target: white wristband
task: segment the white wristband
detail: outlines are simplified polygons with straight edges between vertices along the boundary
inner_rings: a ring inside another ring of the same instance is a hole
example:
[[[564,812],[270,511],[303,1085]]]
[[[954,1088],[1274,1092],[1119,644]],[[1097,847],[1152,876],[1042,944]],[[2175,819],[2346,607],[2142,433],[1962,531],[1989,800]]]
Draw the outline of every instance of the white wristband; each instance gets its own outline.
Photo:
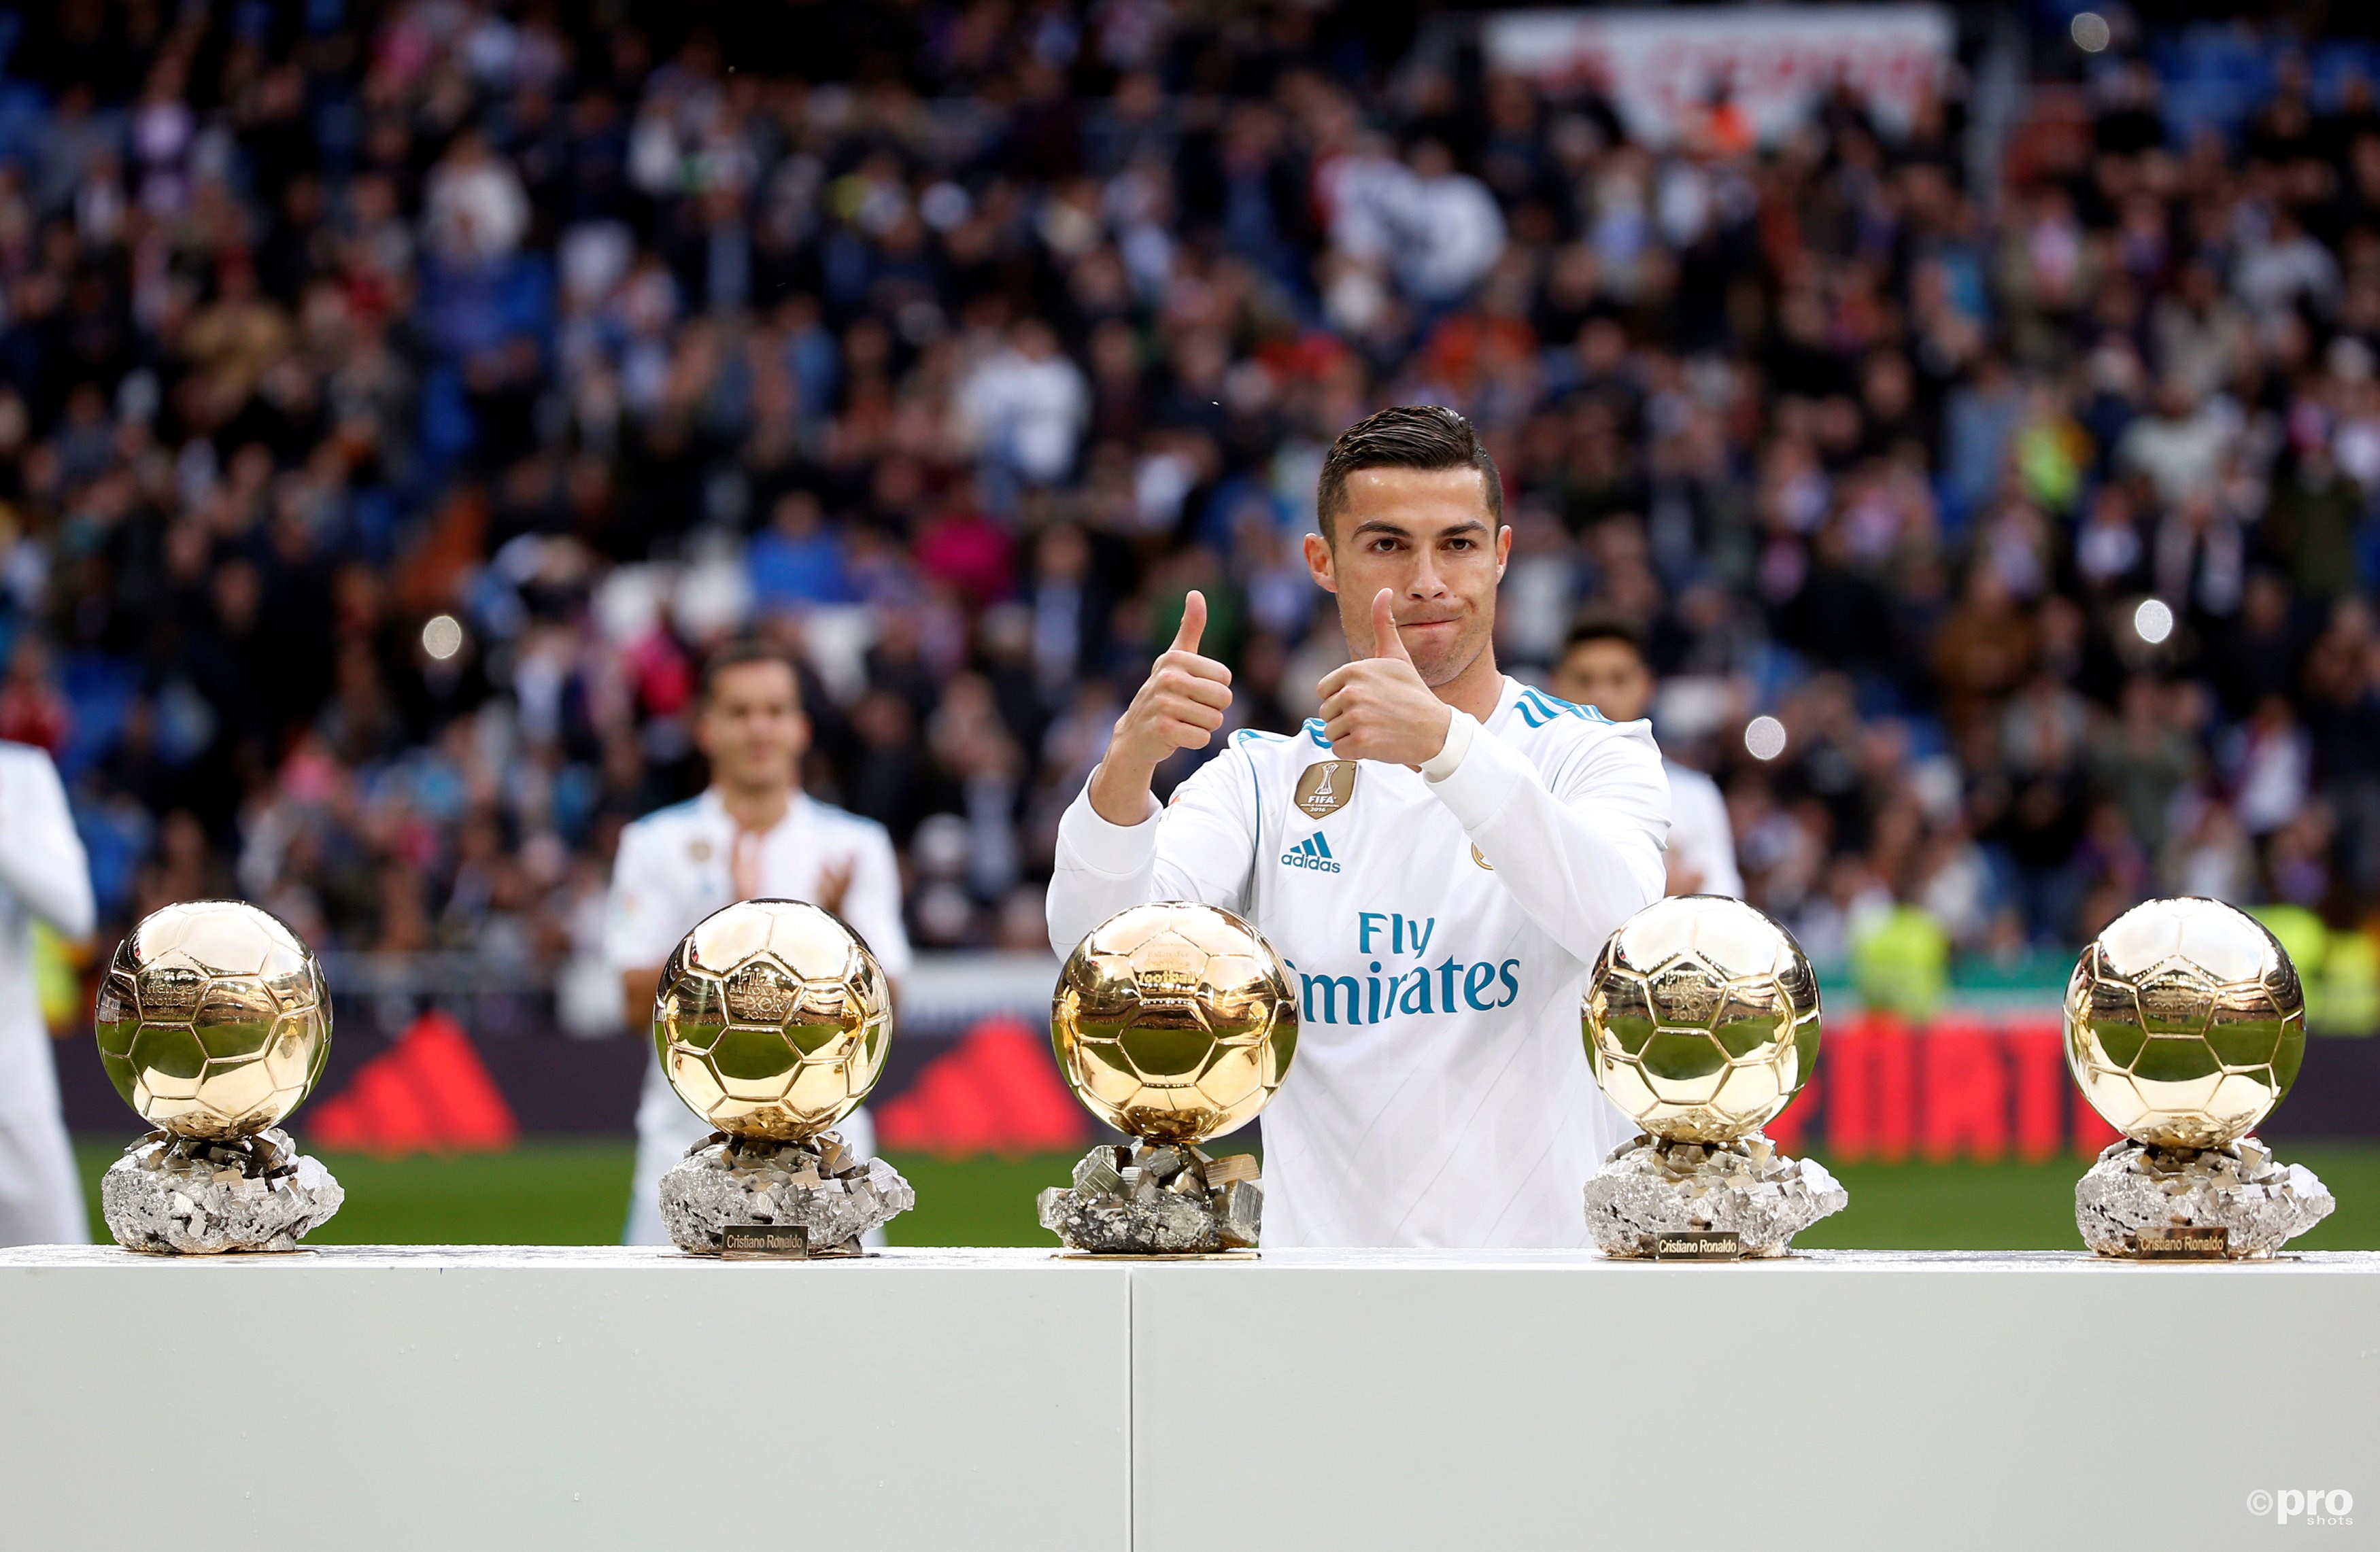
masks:
[[[1419,767],[1421,773],[1432,782],[1443,782],[1458,769],[1470,749],[1473,737],[1479,725],[1475,719],[1464,711],[1454,709],[1451,713],[1444,743],[1438,753]]]

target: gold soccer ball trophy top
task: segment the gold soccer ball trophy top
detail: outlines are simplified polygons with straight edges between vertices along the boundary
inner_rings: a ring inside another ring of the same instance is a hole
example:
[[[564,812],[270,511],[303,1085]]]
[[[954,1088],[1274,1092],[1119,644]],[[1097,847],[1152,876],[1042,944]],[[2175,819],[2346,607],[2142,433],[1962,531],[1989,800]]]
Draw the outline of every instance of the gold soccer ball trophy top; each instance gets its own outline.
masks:
[[[1111,1254],[1198,1253],[1254,1247],[1262,1201],[1252,1158],[1211,1158],[1196,1145],[1244,1126],[1267,1104],[1289,1074],[1296,1046],[1298,1012],[1286,965],[1259,931],[1230,911],[1186,902],[1129,907],[1098,926],[1067,957],[1053,994],[1051,1025],[1056,1059],[1074,1091],[1099,1120],[1138,1141],[1137,1146],[1098,1147],[1076,1168],[1074,1188],[1052,1187],[1040,1197],[1041,1220],[1075,1250]]]
[[[1755,1131],[1781,1111],[1813,1071],[1819,1041],[1820,1010],[1815,974],[1790,934],[1765,914],[1738,901],[1712,895],[1664,898],[1630,918],[1606,942],[1590,975],[1582,1021],[1596,1078],[1615,1105],[1647,1133],[1666,1140],[1725,1144]]]
[[[1782,1254],[1793,1232],[1845,1204],[1847,1196],[1820,1166],[1779,1156],[1759,1129],[1781,1111],[1810,1077],[1817,1056],[1821,1014],[1815,974],[1789,932],[1760,910],[1718,895],[1661,898],[1629,918],[1606,941],[1590,972],[1581,1011],[1586,1054],[1595,1078],[1614,1105],[1646,1134],[1616,1151],[1586,1188],[1589,1224],[1599,1245],[1612,1255],[1720,1259]]]
[[[103,1066],[121,1097],[157,1130],[110,1170],[103,1182],[103,1205],[112,1231],[129,1249],[189,1253],[287,1247],[335,1211],[343,1194],[318,1163],[299,1157],[279,1124],[302,1102],[322,1072],[332,1038],[331,1000],[319,961],[280,919],[244,901],[209,900],[167,905],[141,920],[117,947],[99,988],[93,1022]]]
[[[103,1065],[119,1094],[151,1124],[178,1136],[230,1140],[250,1135],[281,1122],[304,1100],[327,1060],[331,1031],[330,998],[319,964],[304,943],[277,917],[242,901],[200,901],[165,906],[142,920],[118,946],[98,992],[94,1022]]]
[[[2274,1109],[2294,1083],[2304,1053],[2303,994],[2294,965],[2277,940],[2254,918],[2219,901],[2186,898],[2149,901],[2119,915],[2083,951],[2069,980],[2063,1006],[2067,1057],[2082,1094],[2109,1124],[2139,1144],[2168,1148],[2220,1148],[2247,1134]]]
[[[719,1132],[732,1135],[793,1142],[828,1129],[857,1107],[880,1076],[889,1049],[892,1012],[890,982],[857,934],[819,905],[783,900],[752,900],[727,906],[707,917],[686,935],[666,963],[654,1004],[652,1038],[665,1074],[680,1098]]]
[[[2092,1107],[2127,1139],[2107,1149],[2077,1187],[2078,1225],[2094,1251],[2127,1258],[2264,1256],[2332,1210],[2330,1194],[2302,1167],[2279,1166],[2251,1134],[2294,1085],[2305,1052],[2304,997],[2296,968],[2277,939],[2252,916],[2217,900],[2174,898],[2147,901],[2121,914],[2082,952],[2069,980],[2063,1005],[2066,1054],[2074,1078]]]
[[[830,1129],[861,1103],[882,1074],[892,1035],[892,1001],[889,979],[859,935],[829,911],[803,902],[760,898],[731,904],[707,916],[685,936],[666,962],[653,1004],[652,1033],[657,1056],[673,1090],[715,1131],[662,1178],[661,1213],[675,1243],[693,1254],[812,1256],[859,1254],[860,1236],[915,1203],[908,1183],[883,1161],[857,1158]]]
[[[1286,968],[1261,933],[1231,912],[1196,903],[1160,903],[1131,908],[1105,921],[1079,944],[1063,965],[1052,1003],[1052,1035],[1059,1063],[1079,1097],[1100,1120],[1129,1135],[1161,1142],[1197,1142],[1228,1134],[1253,1119],[1278,1089],[1293,1058],[1299,1019]]]

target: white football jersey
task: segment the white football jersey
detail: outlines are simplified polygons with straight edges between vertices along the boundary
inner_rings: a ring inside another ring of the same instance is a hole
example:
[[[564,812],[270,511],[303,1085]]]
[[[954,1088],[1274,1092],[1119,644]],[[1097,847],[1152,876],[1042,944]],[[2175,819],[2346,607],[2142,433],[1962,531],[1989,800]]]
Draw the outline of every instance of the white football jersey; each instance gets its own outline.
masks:
[[[35,985],[33,922],[44,919],[67,939],[85,938],[94,929],[93,896],[84,853],[57,770],[44,749],[13,743],[0,743],[0,1123],[17,1120],[55,1121],[60,1103],[49,1037]]]
[[[693,799],[657,810],[623,828],[614,862],[605,933],[605,956],[620,970],[658,967],[697,922],[736,900],[731,857],[737,827],[714,789]],[[795,791],[783,819],[760,840],[755,868],[763,897],[814,901],[825,875],[838,871],[848,878],[837,912],[865,940],[888,975],[897,979],[910,968],[911,950],[903,924],[898,867],[889,835],[881,825]]]
[[[0,1245],[87,1242],[88,1221],[62,1112],[50,1040],[36,988],[33,923],[43,920],[67,939],[87,938],[94,928],[93,895],[86,858],[58,773],[45,750],[29,746],[0,741]]]
[[[1617,724],[1506,677],[1499,703],[1453,771],[1437,782],[1404,766],[1336,759],[1318,720],[1292,737],[1242,730],[1142,825],[1111,826],[1080,794],[1062,820],[1048,911],[1053,946],[1062,954],[1114,911],[1152,900],[1202,901],[1246,915],[1290,964],[1302,1017],[1293,1073],[1263,1116],[1266,1246],[1569,1247],[1588,1244],[1581,1188],[1609,1151],[1635,1131],[1597,1089],[1585,1055],[1578,1009],[1585,973],[1610,931],[1662,892],[1669,794],[1647,723]]]
[[[1695,877],[1692,892],[1742,898],[1743,887],[1737,861],[1730,815],[1716,782],[1701,771],[1665,759],[1664,767],[1670,792],[1671,823],[1667,844],[1675,860]]]
[[[623,828],[613,868],[605,936],[605,956],[618,971],[661,967],[684,935],[703,918],[738,899],[731,879],[736,826],[715,790],[641,818]],[[836,871],[847,879],[837,912],[863,939],[888,976],[897,982],[910,968],[912,954],[902,919],[898,865],[883,826],[795,792],[784,818],[759,841],[755,870],[760,896],[815,902],[826,875]],[[669,1243],[657,1209],[660,1175],[710,1134],[710,1127],[676,1097],[655,1060],[647,1065],[637,1117],[638,1146],[625,1243]],[[837,1133],[861,1157],[874,1154],[872,1123],[863,1108],[838,1124]]]

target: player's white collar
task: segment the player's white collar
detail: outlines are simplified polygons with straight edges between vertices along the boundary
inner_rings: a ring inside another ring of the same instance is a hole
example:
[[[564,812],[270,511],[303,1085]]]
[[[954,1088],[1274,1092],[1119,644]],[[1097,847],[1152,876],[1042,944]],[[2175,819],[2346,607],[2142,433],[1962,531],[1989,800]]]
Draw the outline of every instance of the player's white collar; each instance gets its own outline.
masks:
[[[718,788],[714,785],[706,787],[697,800],[698,809],[706,818],[725,827],[732,834],[735,828],[735,820],[726,808]],[[771,836],[808,821],[812,801],[798,784],[789,795],[786,810],[777,825],[765,834]]]
[[[1523,692],[1529,687],[1508,673],[1500,676],[1500,695],[1494,709],[1482,725],[1491,732],[1500,732],[1509,720]]]

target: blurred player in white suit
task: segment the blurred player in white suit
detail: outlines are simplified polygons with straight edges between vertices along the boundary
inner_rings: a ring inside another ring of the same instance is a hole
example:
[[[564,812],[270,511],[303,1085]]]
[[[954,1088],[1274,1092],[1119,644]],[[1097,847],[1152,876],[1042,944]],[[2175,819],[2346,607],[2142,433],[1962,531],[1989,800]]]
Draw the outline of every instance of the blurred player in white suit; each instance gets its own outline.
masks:
[[[40,919],[68,939],[85,939],[94,930],[94,904],[87,863],[56,770],[43,749],[0,742],[0,1245],[88,1243],[88,1219],[62,1114],[56,1075],[35,980],[33,924]]]
[[[1649,715],[1656,685],[1641,637],[1632,625],[1613,619],[1589,617],[1572,627],[1549,686],[1555,697],[1596,708],[1617,723],[1633,721]],[[1670,822],[1667,854],[1668,894],[1714,894],[1741,899],[1743,892],[1729,814],[1718,785],[1707,774],[1664,758],[1670,796]]]
[[[663,963],[687,930],[717,909],[747,898],[808,901],[835,913],[859,933],[897,988],[912,960],[902,919],[897,866],[889,835],[880,825],[808,797],[798,785],[799,764],[810,738],[794,665],[783,651],[744,642],[723,649],[706,668],[696,739],[711,764],[711,784],[700,796],[649,815],[624,828],[613,867],[606,936],[606,955],[622,975],[628,1025],[649,1038],[653,1000]],[[710,1127],[679,1099],[654,1060],[649,1061],[637,1117],[638,1142],[625,1243],[671,1243],[658,1210],[661,1175],[710,1134]],[[873,1155],[873,1122],[863,1108],[838,1124],[836,1131],[859,1157]]]

